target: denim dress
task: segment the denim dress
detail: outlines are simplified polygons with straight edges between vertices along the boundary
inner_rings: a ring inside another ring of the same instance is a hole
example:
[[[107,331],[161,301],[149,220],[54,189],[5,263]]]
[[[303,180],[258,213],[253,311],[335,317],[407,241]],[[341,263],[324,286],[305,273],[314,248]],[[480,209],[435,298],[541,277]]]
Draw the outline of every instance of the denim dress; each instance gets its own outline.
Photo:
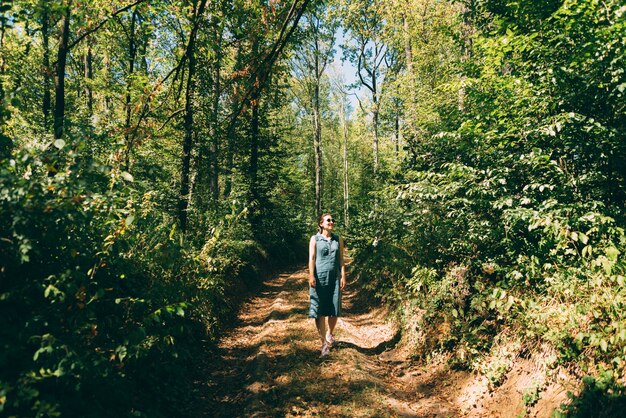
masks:
[[[340,266],[339,237],[333,234],[330,239],[325,238],[322,234],[318,233],[315,236],[316,243],[315,264],[314,276],[316,281],[316,286],[309,289],[310,297],[310,302],[309,317],[316,318],[319,316],[341,316]]]

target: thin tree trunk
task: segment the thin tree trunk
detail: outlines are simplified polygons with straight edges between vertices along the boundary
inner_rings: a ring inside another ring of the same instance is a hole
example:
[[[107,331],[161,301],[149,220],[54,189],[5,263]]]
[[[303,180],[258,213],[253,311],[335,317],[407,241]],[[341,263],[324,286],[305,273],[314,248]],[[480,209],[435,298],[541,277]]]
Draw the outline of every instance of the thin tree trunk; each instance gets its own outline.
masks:
[[[9,116],[4,110],[6,105],[5,100],[6,93],[4,84],[7,64],[4,54],[0,54],[0,159],[7,159],[10,157],[14,144],[12,139],[6,135],[6,121]],[[0,21],[0,51],[4,46],[7,21],[3,18]]]
[[[44,131],[49,132],[51,118],[50,117],[52,105],[51,95],[52,83],[50,63],[49,31],[49,17],[48,13],[49,9],[47,0],[43,0],[42,3],[41,31],[42,35],[43,59],[43,74],[44,78],[43,83],[43,94],[42,111],[44,119],[43,122]]]
[[[68,50],[71,11],[72,7],[72,0],[69,0],[66,6],[62,20],[58,51],[56,70],[55,102],[54,117],[54,137],[58,139],[62,138],[64,133],[65,99],[65,73]]]
[[[191,155],[193,144],[193,107],[192,103],[193,95],[193,80],[195,69],[195,57],[193,51],[193,45],[190,45],[188,53],[188,64],[187,85],[185,95],[184,138],[181,171],[181,182],[179,200],[179,221],[181,231],[185,232],[187,227],[187,214],[190,190],[190,177]]]
[[[132,118],[132,110],[131,106],[132,98],[132,81],[134,73],[137,47],[135,37],[135,31],[137,16],[136,10],[133,10],[131,18],[131,22],[129,30],[128,71],[126,87],[125,104],[125,120],[124,131],[126,148],[125,163],[126,167],[128,167],[130,162],[130,156],[132,152],[131,122]]]
[[[0,159],[7,159],[10,157],[14,144],[12,139],[6,135],[6,119],[9,115],[4,112],[5,102],[5,96],[6,96],[4,83],[7,67],[7,63],[4,54],[0,54]],[[4,47],[6,28],[6,19],[0,19],[0,51]]]
[[[0,157],[4,157],[10,147],[4,148],[5,137],[3,133],[4,129],[4,107],[5,93],[3,81],[4,81],[4,77],[0,77],[0,140],[4,143],[0,143]],[[0,25],[0,49],[4,48],[5,28],[5,20],[1,18]],[[6,69],[6,64],[4,54],[0,54],[0,75],[4,76]]]
[[[404,13],[402,17],[403,25],[403,34],[405,51],[405,55],[406,65],[407,71],[411,80],[413,79],[413,67],[412,48],[411,39],[409,31],[409,24],[405,14]],[[413,91],[414,85],[410,85],[410,91],[414,92]]]
[[[251,139],[250,162],[249,168],[250,186],[251,195],[253,200],[258,199],[258,168],[259,146],[259,96],[255,93],[250,100],[252,112],[251,127]]]
[[[227,198],[230,196],[232,190],[234,162],[235,131],[235,127],[233,123],[228,130],[226,135],[227,143],[227,149],[225,161],[225,165],[226,175],[224,181],[224,187],[223,196]],[[233,109],[239,105],[233,101]]]
[[[379,105],[377,87],[376,68],[372,73],[372,90],[373,112],[373,119],[374,137],[373,142],[374,164],[374,174],[378,174],[379,160],[379,110],[380,112]]]
[[[181,167],[181,174],[178,215],[180,228],[183,233],[187,230],[188,209],[191,196],[190,172],[191,164],[191,157],[194,139],[193,132],[193,97],[195,89],[194,79],[195,75],[195,45],[198,25],[194,25],[190,35],[186,53],[187,54],[188,68],[187,81],[185,95],[185,105],[184,128],[185,134],[183,142],[183,151]],[[206,4],[206,0],[202,0],[194,16],[194,20],[198,19],[202,16]]]
[[[222,53],[221,49],[222,33],[218,33],[219,40],[216,46],[216,57],[213,69],[213,96],[211,112],[211,119],[210,123],[211,129],[209,168],[210,182],[210,189],[213,202],[217,201],[219,197],[219,137],[220,133],[219,118],[219,104],[221,92],[221,65]]]
[[[399,156],[399,150],[400,132],[399,125],[400,127],[399,120],[399,112],[400,110],[399,105],[396,109],[395,118],[395,150],[396,158],[400,157]]]
[[[375,175],[378,171],[379,161],[379,131],[379,115],[378,104],[375,98],[374,101],[373,119],[374,135],[373,143],[374,165],[374,171]]]
[[[313,108],[314,147],[315,165],[315,210],[314,219],[321,215],[322,209],[323,181],[322,164],[322,151],[321,147],[322,139],[321,113],[320,108],[320,90],[321,78],[324,70],[324,66],[320,61],[321,48],[320,47],[320,39],[319,27],[320,21],[318,18],[313,26],[314,34],[314,73]]]
[[[226,198],[230,196],[232,189],[234,170],[235,133],[236,129],[236,116],[232,116],[226,134],[227,143],[225,161],[225,168],[224,189],[223,194]],[[234,66],[235,71],[239,71],[243,68],[241,48],[237,48],[235,53]],[[240,104],[234,99],[230,104],[231,109],[230,110],[231,114],[236,115]]]
[[[321,139],[322,133],[320,116],[319,89],[319,79],[316,79],[316,84],[314,88],[313,118],[314,126],[314,144],[315,166],[315,215],[318,216],[321,214],[322,208],[321,200],[322,196],[322,162]]]
[[[105,110],[106,124],[108,125],[112,124],[113,113],[112,110],[112,98],[110,94],[108,88],[104,92],[104,104]],[[103,59],[103,63],[106,82],[108,83],[112,82],[112,75],[111,62],[110,51],[105,50]]]
[[[345,109],[345,101],[342,105],[342,114],[343,136],[343,182],[344,212],[344,224],[347,232],[349,227],[349,188],[348,165],[348,134],[347,117]]]
[[[258,190],[258,169],[259,149],[260,137],[259,139],[260,129],[260,117],[259,113],[260,99],[260,93],[261,83],[258,74],[254,86],[255,87],[250,98],[251,114],[250,150],[249,175],[251,196],[254,201],[259,197]],[[257,34],[254,39],[252,47],[253,56],[259,59],[260,51],[260,36]]]
[[[93,78],[93,57],[91,44],[89,44],[85,55],[84,66],[85,85],[84,92],[87,101],[87,105],[88,111],[90,118],[93,114],[93,91],[91,85]]]

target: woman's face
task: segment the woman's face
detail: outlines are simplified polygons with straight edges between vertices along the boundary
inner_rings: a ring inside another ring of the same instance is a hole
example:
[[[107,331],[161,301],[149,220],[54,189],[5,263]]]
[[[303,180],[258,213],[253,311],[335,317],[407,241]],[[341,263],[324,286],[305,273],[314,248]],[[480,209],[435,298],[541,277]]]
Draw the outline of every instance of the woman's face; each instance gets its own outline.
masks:
[[[321,225],[323,229],[332,230],[334,227],[334,220],[331,215],[324,216],[324,217]]]

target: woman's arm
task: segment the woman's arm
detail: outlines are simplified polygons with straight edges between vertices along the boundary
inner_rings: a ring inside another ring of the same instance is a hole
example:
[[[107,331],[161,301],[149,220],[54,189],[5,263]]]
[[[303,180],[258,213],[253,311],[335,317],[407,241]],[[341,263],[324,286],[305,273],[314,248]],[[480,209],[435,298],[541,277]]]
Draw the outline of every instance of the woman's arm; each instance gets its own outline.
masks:
[[[309,283],[311,287],[315,287],[316,283],[314,273],[315,265],[316,243],[315,236],[312,236],[310,240],[309,247],[309,261],[308,265],[309,269]]]
[[[339,242],[339,252],[340,274],[340,287],[343,291],[346,285],[346,273],[344,257],[344,244],[343,239],[344,238],[340,237]]]

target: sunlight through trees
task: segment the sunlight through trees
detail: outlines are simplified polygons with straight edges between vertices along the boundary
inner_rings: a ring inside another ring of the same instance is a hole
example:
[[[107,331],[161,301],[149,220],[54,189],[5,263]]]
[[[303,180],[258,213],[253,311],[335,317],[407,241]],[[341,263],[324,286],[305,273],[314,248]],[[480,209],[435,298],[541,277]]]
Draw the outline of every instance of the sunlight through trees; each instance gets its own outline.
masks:
[[[246,291],[253,290],[267,268],[305,262],[308,239],[320,212],[334,213],[353,259],[351,276],[376,302],[389,305],[403,324],[419,316],[421,343],[413,348],[415,357],[425,361],[434,353],[449,353],[451,366],[483,373],[493,386],[501,385],[513,358],[547,345],[557,353],[550,366],[574,369],[583,392],[560,412],[583,415],[596,393],[625,395],[626,333],[624,277],[626,174],[626,8],[620,1],[380,0],[271,0],[267,1],[195,0],[0,0],[0,413],[10,416],[179,416],[193,402],[194,358],[215,344]],[[519,349],[500,357],[497,369],[485,361],[505,339]],[[341,59],[355,74],[338,74],[332,62]],[[618,408],[601,397],[601,407]]]

